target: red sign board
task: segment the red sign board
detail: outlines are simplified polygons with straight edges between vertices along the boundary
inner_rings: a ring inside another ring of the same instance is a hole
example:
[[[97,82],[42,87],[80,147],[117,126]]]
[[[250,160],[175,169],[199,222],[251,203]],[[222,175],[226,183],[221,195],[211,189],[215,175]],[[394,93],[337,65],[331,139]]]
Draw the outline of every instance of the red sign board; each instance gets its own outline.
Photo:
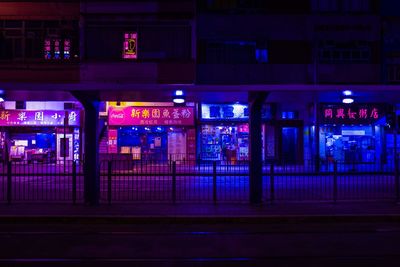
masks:
[[[180,126],[178,125],[187,126],[194,125],[194,107],[109,107],[108,114],[108,124],[111,125],[128,126],[139,125],[143,126],[172,125]]]
[[[117,130],[115,129],[109,129],[108,132],[108,153],[116,153],[118,152],[117,141]]]
[[[65,111],[61,110],[0,110],[0,126],[64,126]],[[79,126],[80,122],[80,115],[79,111],[68,111],[68,126]]]

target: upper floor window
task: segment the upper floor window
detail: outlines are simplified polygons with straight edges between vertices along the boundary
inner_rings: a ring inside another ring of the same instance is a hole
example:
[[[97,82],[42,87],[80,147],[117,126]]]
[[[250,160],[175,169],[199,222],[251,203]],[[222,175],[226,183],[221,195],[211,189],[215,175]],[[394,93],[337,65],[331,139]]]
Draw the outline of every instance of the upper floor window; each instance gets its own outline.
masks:
[[[265,45],[260,45],[253,41],[201,41],[199,51],[199,61],[204,63],[219,64],[245,64],[264,63],[268,63],[268,51]]]
[[[0,20],[0,60],[24,61],[27,60],[56,60],[60,59],[67,60],[78,58],[78,42],[79,30],[77,21],[45,21],[37,20],[33,21],[13,20]]]
[[[309,0],[281,0],[277,1],[259,0],[197,0],[198,6],[198,10],[201,12],[236,13],[252,14],[256,13],[257,14],[280,13],[284,14],[297,13],[299,14],[304,13],[308,13],[310,10],[310,4]]]
[[[371,11],[371,0],[311,0],[311,4],[313,12],[320,12],[335,13],[339,12],[348,13],[367,13]]]
[[[337,41],[319,41],[319,61],[323,63],[345,63],[352,62],[356,63],[363,62],[371,62],[371,46],[369,42],[363,41],[335,42]]]
[[[192,47],[191,43],[192,37],[192,29],[190,25],[175,25],[163,22],[150,24],[145,23],[141,24],[136,24],[127,22],[125,27],[111,25],[103,26],[98,21],[88,23],[86,31],[86,41],[85,45],[87,49],[85,54],[88,60],[99,60],[114,61],[134,59],[141,61],[155,62],[168,61],[187,61],[192,59]]]

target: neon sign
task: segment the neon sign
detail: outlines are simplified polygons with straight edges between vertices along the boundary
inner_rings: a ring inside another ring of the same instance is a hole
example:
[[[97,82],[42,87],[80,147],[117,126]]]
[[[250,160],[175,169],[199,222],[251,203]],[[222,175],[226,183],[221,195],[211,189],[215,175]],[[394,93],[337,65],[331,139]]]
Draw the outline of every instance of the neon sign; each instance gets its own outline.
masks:
[[[249,109],[247,104],[201,104],[201,119],[206,121],[207,120],[244,120],[244,121],[249,119]],[[262,119],[272,119],[273,115],[273,109],[271,104],[265,104],[262,109]]]
[[[137,57],[137,33],[126,33],[124,34],[123,51],[123,58],[126,59],[136,59]]]
[[[352,124],[365,123],[375,123],[386,115],[386,108],[381,105],[376,105],[367,104],[363,105],[325,105],[322,107],[321,122],[324,123]]]
[[[44,39],[44,59],[47,60],[59,60],[61,59],[68,60],[70,59],[71,47],[71,40],[69,39],[49,38]]]
[[[55,110],[2,110],[0,113],[0,126],[63,126],[64,124],[65,111]],[[80,111],[68,111],[68,126],[76,126],[80,125]]]
[[[108,121],[109,125],[168,125],[194,125],[194,107],[118,107],[109,107],[108,114]]]

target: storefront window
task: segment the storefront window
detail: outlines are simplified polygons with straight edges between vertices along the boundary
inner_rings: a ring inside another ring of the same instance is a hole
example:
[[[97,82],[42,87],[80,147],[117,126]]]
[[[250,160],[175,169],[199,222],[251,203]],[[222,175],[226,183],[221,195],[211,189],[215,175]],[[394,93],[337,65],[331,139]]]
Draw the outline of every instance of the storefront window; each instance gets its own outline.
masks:
[[[355,162],[360,163],[374,163],[377,159],[377,146],[376,137],[372,126],[329,126],[321,128],[322,138],[320,141],[323,148],[323,157],[331,161],[351,163]]]
[[[133,159],[165,161],[171,158],[173,160],[184,159],[186,154],[186,129],[181,127],[165,127],[161,126],[151,127],[133,126],[135,127],[119,127],[118,132],[118,151],[122,154],[132,154]]]
[[[201,128],[201,138],[202,142],[201,153],[201,158],[204,160],[222,160],[227,161],[248,160],[248,146],[249,131],[248,124],[240,124],[236,125],[232,124],[233,125],[203,125]]]
[[[377,104],[355,104],[351,105],[333,104],[326,104],[322,105],[321,114],[321,121],[322,125],[319,132],[319,151],[321,159],[331,162],[358,164],[380,164],[386,162],[387,158],[384,136],[386,120],[386,116],[392,109],[391,105]]]

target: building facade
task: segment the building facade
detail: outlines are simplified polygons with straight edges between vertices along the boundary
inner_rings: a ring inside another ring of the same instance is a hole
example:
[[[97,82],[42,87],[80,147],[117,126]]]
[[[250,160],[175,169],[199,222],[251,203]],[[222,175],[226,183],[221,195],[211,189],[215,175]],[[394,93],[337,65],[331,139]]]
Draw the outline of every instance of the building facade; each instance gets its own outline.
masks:
[[[84,133],[79,158],[84,158],[88,168],[99,165],[99,160],[121,158],[136,160],[198,160],[236,163],[240,161],[262,162],[266,161],[284,165],[315,165],[317,169],[332,161],[368,164],[382,166],[393,163],[398,151],[397,129],[400,38],[396,27],[400,22],[395,7],[397,1],[371,0],[229,1],[168,0],[164,1],[92,1],[48,3],[44,2],[8,2],[0,4],[0,87],[9,101],[53,101],[76,102],[84,111],[79,127]],[[186,105],[176,106],[171,102],[174,90],[186,91]],[[352,90],[355,102],[351,105],[342,103],[344,90]],[[58,129],[48,131],[47,127],[34,130],[36,134],[60,134]],[[249,173],[258,182],[259,163]],[[96,187],[98,171],[86,177]],[[20,134],[7,126],[2,125],[9,136]],[[95,198],[95,189],[87,198]],[[25,104],[26,112],[34,112]]]

